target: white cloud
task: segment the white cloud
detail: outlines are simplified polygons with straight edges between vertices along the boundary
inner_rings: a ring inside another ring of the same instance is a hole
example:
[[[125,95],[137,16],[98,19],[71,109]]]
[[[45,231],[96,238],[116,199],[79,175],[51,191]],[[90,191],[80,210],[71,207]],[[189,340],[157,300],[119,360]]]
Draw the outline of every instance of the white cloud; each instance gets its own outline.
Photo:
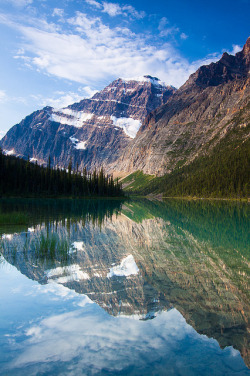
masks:
[[[120,15],[122,15],[126,17],[130,17],[132,19],[141,19],[145,17],[146,13],[143,11],[138,11],[132,6],[127,4],[122,6],[117,3],[112,3],[105,1],[101,3],[98,2],[94,0],[85,0],[87,4],[91,5],[96,8],[101,10],[103,13],[107,13],[109,16],[114,17]]]
[[[85,374],[101,374],[103,369],[108,374],[120,374],[130,370],[139,370],[140,374],[148,373],[161,374],[167,369],[170,375],[178,374],[186,374],[191,365],[204,369],[209,365],[212,370],[220,369],[221,374],[227,374],[229,365],[236,361],[242,369],[242,360],[238,351],[228,347],[222,350],[216,340],[203,335],[199,335],[192,327],[187,324],[181,314],[175,309],[165,312],[159,313],[154,320],[132,320],[127,317],[114,318],[106,314],[94,304],[88,305],[84,308],[56,314],[35,320],[27,325],[19,342],[14,359],[7,363],[9,372],[13,375],[17,369],[24,369],[29,367],[30,374],[55,374],[59,361],[63,374],[78,375],[82,374],[83,369]]]
[[[102,8],[102,5],[96,1],[94,0],[86,0],[84,1],[90,5],[92,5],[99,9]]]
[[[6,92],[4,90],[0,90],[0,103],[5,101],[7,97]]]
[[[172,37],[176,35],[176,34],[180,34],[179,35],[182,40],[186,40],[188,37],[188,35],[183,32],[181,32],[179,28],[175,26],[170,26],[169,23],[168,19],[166,17],[162,17],[160,21],[158,26],[159,34],[160,37]]]
[[[52,97],[46,98],[43,97],[39,95],[32,95],[31,98],[37,102],[40,105],[44,107],[46,106],[50,106],[56,108],[61,108],[66,107],[71,104],[78,102],[85,98],[89,98],[93,96],[96,92],[96,90],[92,90],[89,86],[78,88],[78,92],[68,92],[58,91],[54,93]]]
[[[57,16],[62,18],[64,15],[64,10],[59,8],[54,8],[52,15],[53,16]]]
[[[242,50],[242,47],[238,45],[234,45],[231,47],[233,47],[232,51],[229,53],[232,54],[234,55]]]
[[[92,17],[80,12],[76,12],[75,16],[66,20],[69,31],[63,32],[55,25],[42,20],[37,20],[37,26],[35,19],[29,20],[30,25],[20,25],[4,18],[0,20],[9,26],[14,27],[21,32],[24,42],[19,47],[19,52],[15,57],[21,60],[26,66],[33,67],[44,73],[84,84],[89,87],[94,86],[99,89],[102,82],[107,83],[119,77],[141,76],[147,74],[158,77],[168,84],[178,87],[198,68],[201,61],[190,63],[178,53],[171,43],[156,45],[155,42],[150,43],[148,37],[143,34],[135,34],[126,26],[111,27],[103,23],[100,17]],[[174,27],[165,28],[169,21],[163,17],[158,28],[161,33],[167,35],[179,31]],[[112,8],[107,8],[113,14],[122,11],[121,7],[114,3],[104,2],[107,6],[111,4],[119,6]],[[133,7],[124,6],[132,15]],[[212,61],[209,57],[206,61]]]
[[[126,5],[122,7],[122,9],[124,13],[125,14],[129,15],[137,19],[141,19],[145,17],[146,15],[147,14],[143,11],[137,11],[133,6],[129,5]]]
[[[111,3],[103,2],[103,9],[102,11],[108,14],[112,17],[122,14],[122,10],[119,4],[113,3]]]
[[[172,27],[166,28],[161,31],[160,34],[161,37],[168,37],[176,34],[179,33],[180,29],[174,26]]]
[[[94,90],[89,87],[90,86],[87,86],[83,87],[78,89],[78,90],[81,94],[81,98],[90,98],[95,94],[97,93],[97,90]]]
[[[184,40],[186,40],[188,37],[189,36],[184,33],[181,33],[180,38]]]
[[[161,18],[158,28],[159,32],[160,31],[164,30],[167,24],[169,24],[169,22],[167,18],[166,17],[162,17],[164,18]]]
[[[13,97],[6,94],[7,93],[3,90],[0,90],[0,103],[4,103],[8,102],[17,103],[26,104],[26,98],[22,97],[17,97],[13,96]]]
[[[131,320],[125,317],[116,318],[103,314],[102,310],[92,304],[86,308],[47,317],[33,325],[26,328],[24,340],[21,344],[18,353],[10,367],[24,367],[28,364],[38,363],[43,367],[46,362],[47,372],[51,370],[52,362],[58,361],[63,362],[79,359],[72,368],[72,374],[81,374],[83,368],[87,374],[98,374],[103,368],[113,374],[120,373],[122,369],[136,366],[140,369],[145,369],[148,364],[148,358],[152,361],[163,357],[168,360],[173,355],[173,348],[179,345],[181,340],[191,341],[196,344],[199,339],[198,335],[185,321],[179,312],[175,309],[161,313],[153,320],[149,320],[145,326],[145,321]],[[213,352],[219,348],[215,340],[208,340]],[[207,341],[204,335],[198,345],[206,345]],[[190,359],[190,351],[185,356]],[[191,353],[196,357],[197,351]],[[176,364],[171,358],[172,363]]]

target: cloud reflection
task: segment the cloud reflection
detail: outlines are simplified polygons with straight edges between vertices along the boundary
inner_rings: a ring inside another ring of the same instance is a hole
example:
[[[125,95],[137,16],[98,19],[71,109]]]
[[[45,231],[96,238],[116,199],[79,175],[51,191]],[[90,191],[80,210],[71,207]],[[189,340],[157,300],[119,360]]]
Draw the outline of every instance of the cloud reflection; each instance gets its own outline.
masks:
[[[18,369],[37,364],[43,364],[44,369],[50,370],[50,374],[55,373],[60,363],[60,374],[70,374],[70,368],[73,375],[88,374],[99,374],[103,372],[110,374],[152,374],[153,370],[160,375],[166,374],[164,370],[169,369],[169,375],[174,374],[186,375],[187,369],[193,370],[197,369],[205,375],[209,374],[206,370],[217,370],[218,364],[222,373],[212,373],[218,375],[233,374],[234,364],[238,364],[240,357],[239,352],[230,348],[221,350],[217,342],[204,336],[198,335],[192,327],[188,325],[182,315],[175,309],[161,313],[154,320],[144,321],[137,321],[126,318],[115,318],[110,316],[99,307],[95,304],[85,306],[85,308],[51,316],[41,320],[39,324],[29,327],[26,331],[26,337],[22,345],[22,350],[11,366]],[[228,373],[228,364],[231,368],[232,373]]]

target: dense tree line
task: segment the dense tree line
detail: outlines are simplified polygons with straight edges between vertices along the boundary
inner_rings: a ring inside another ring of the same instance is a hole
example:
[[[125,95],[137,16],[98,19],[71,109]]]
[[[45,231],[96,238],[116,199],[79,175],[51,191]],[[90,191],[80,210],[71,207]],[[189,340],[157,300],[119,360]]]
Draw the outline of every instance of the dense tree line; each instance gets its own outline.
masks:
[[[29,159],[26,161],[17,157],[4,155],[0,148],[0,196],[28,196],[37,197],[52,196],[79,197],[100,196],[116,197],[122,195],[122,190],[121,185],[118,180],[114,181],[113,176],[105,175],[103,169],[90,173],[85,170],[81,171],[72,169],[72,164],[70,163],[67,169],[51,168],[50,158],[46,167],[40,166],[29,161]]]
[[[197,158],[191,163],[181,168],[176,168],[173,172],[162,177],[152,179],[148,181],[146,176],[141,173],[137,173],[139,179],[145,182],[136,188],[130,190],[130,192],[143,195],[151,193],[162,193],[166,196],[171,197],[180,197],[189,196],[193,197],[246,198],[250,196],[249,187],[250,155],[250,139],[243,141],[236,138],[232,131],[223,141],[208,154]],[[134,186],[135,186],[137,177],[132,176],[135,180]],[[128,182],[124,179],[124,183]]]
[[[166,195],[179,196],[215,197],[241,198],[249,197],[249,184],[250,150],[250,142],[248,140],[239,147],[230,146],[223,150],[223,144],[216,148],[213,153],[208,156],[201,157],[179,171],[175,171],[172,176],[165,177],[165,187],[164,191]]]

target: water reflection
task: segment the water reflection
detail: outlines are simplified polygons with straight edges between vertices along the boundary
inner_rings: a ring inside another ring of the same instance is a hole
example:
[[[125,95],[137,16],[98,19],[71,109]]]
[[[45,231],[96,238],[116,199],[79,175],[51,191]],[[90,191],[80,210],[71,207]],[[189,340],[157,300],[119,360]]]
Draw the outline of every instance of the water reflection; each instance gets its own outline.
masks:
[[[58,290],[62,297],[72,293],[73,305],[84,306],[84,310],[72,310],[72,306],[56,310],[56,314],[38,320],[38,324],[26,328],[26,347],[32,350],[30,355],[25,351],[22,356],[27,357],[15,364],[16,370],[31,359],[38,363],[50,359],[67,362],[75,360],[77,367],[87,367],[89,373],[116,374],[166,374],[163,367],[168,367],[170,374],[209,374],[209,366],[216,374],[245,374],[246,370],[232,347],[220,352],[216,341],[198,335],[195,331],[217,340],[221,347],[232,346],[240,351],[245,363],[249,364],[248,342],[249,298],[247,280],[249,263],[247,222],[248,206],[240,204],[170,201],[163,203],[142,200],[123,203],[114,201],[110,206],[108,200],[105,204],[81,203],[47,202],[40,208],[40,203],[23,201],[19,204],[6,201],[2,204],[3,210],[22,210],[29,212],[30,222],[25,230],[2,228],[1,251],[6,260],[31,280]],[[81,347],[92,360],[88,365],[81,358]],[[94,367],[94,354],[98,349],[103,351],[98,358],[99,366]],[[217,368],[216,363],[225,363],[220,372]],[[68,349],[68,342],[73,343],[72,352]],[[60,342],[59,350],[54,345],[55,341]],[[41,353],[41,343],[47,344]],[[61,359],[59,354],[63,354],[68,359]],[[78,368],[72,374],[81,374]],[[113,316],[119,317],[119,325]]]

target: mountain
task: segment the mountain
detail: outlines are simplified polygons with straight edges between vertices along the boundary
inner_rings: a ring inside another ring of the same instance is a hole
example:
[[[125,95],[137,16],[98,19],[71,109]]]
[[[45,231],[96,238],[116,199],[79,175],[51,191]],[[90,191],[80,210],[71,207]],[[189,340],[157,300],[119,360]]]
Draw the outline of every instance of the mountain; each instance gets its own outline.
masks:
[[[54,165],[67,166],[71,160],[74,167],[79,166],[92,170],[103,166],[107,172],[113,172],[119,177],[140,171],[146,174],[171,179],[170,189],[163,188],[168,184],[167,180],[162,183],[159,190],[169,195],[212,195],[220,197],[229,196],[247,196],[246,172],[250,157],[249,124],[250,106],[249,102],[250,88],[250,36],[242,50],[234,56],[224,53],[219,61],[199,68],[179,90],[164,84],[156,77],[146,76],[127,80],[118,79],[90,99],[86,99],[62,109],[45,108],[32,114],[13,127],[2,140],[0,145],[6,154],[14,153],[25,157],[29,156],[40,163],[47,163],[50,155]],[[147,188],[137,192],[143,194],[155,191],[150,183]],[[219,171],[212,183],[210,178],[214,171]],[[206,186],[202,192],[196,188]],[[218,182],[224,182],[224,186],[219,187]],[[182,168],[183,175],[178,174]],[[133,174],[132,181],[136,180]]]
[[[242,144],[246,142],[249,137],[249,119],[250,107],[249,103],[250,87],[250,78],[249,74],[250,64],[250,36],[242,51],[233,56],[225,53],[219,61],[206,66],[200,67],[174,95],[170,97],[167,103],[153,111],[147,118],[138,132],[136,137],[126,149],[120,159],[114,164],[113,169],[117,171],[125,171],[129,173],[140,170],[147,174],[151,174],[160,176],[171,173],[175,169],[189,164],[200,156],[207,156],[211,154],[212,150],[227,138],[229,143],[235,140],[234,148],[241,148]]]
[[[62,109],[47,107],[35,112],[28,116],[18,124],[12,127],[6,135],[0,142],[0,146],[6,154],[12,154],[24,157],[30,157],[32,161],[37,160],[39,164],[47,163],[49,156],[51,157],[52,165],[67,166],[71,160],[74,168],[79,165],[80,169],[84,167],[91,170],[95,168],[105,167],[117,160],[124,148],[129,145],[148,114],[155,109],[166,102],[177,89],[166,85],[157,78],[148,76],[131,79],[117,79],[101,91],[97,93],[90,99],[86,99]]]

